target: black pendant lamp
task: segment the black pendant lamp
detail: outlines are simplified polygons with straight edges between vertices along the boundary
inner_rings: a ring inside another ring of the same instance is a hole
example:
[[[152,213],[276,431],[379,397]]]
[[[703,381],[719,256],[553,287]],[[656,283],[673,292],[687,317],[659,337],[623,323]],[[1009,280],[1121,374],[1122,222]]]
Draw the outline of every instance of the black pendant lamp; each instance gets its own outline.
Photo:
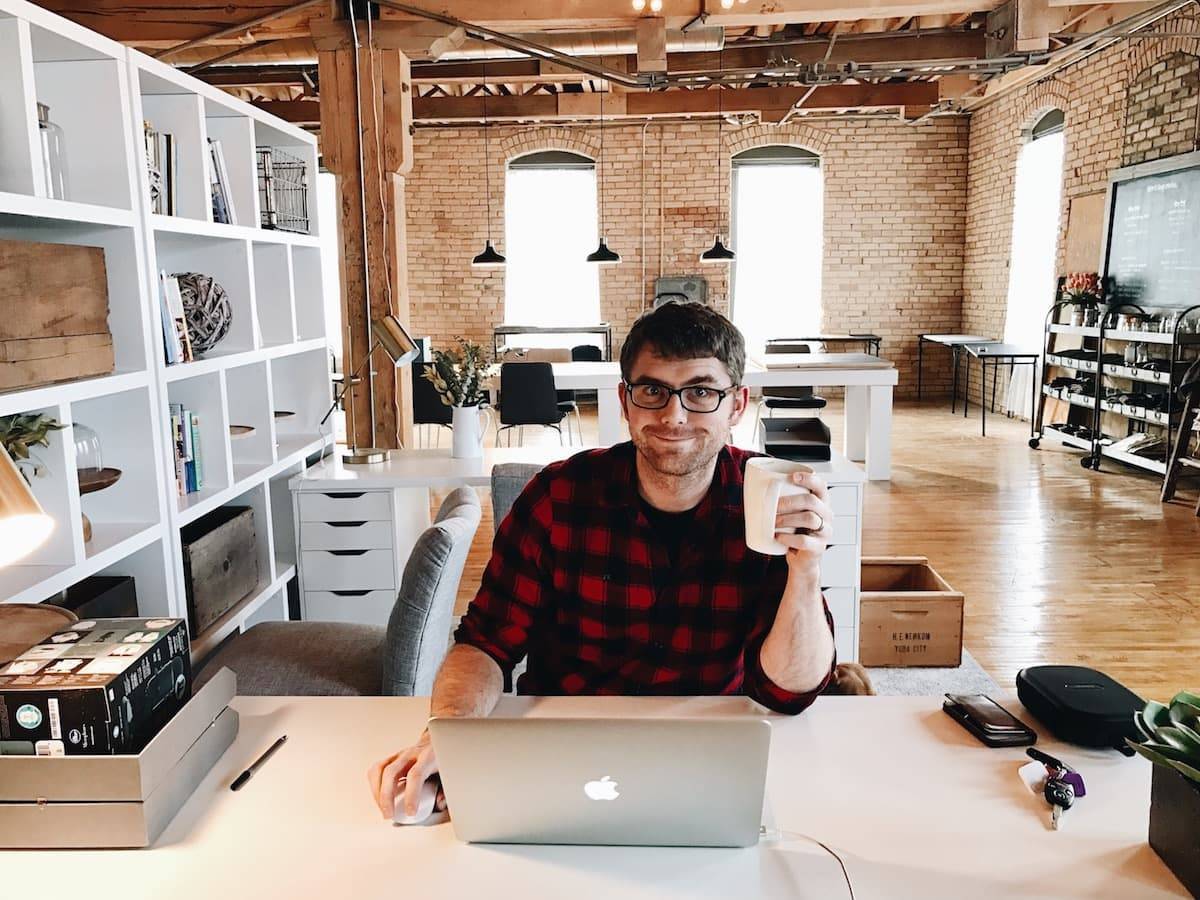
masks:
[[[484,72],[483,103],[483,126],[485,150],[484,168],[487,211],[487,236],[485,249],[472,259],[472,266],[480,268],[494,268],[503,267],[506,263],[506,258],[494,249],[490,236],[491,225],[490,164],[490,138],[487,121],[487,80],[485,63]]]
[[[724,205],[723,200],[723,191],[721,187],[724,176],[724,172],[721,160],[723,124],[723,80],[718,78],[718,130],[716,152],[716,156],[718,176],[718,228],[720,227]],[[735,259],[735,253],[723,244],[721,234],[718,230],[712,247],[700,254],[699,259],[701,263],[725,263]],[[723,48],[719,56],[719,63],[720,69],[723,74]]]
[[[599,225],[602,230],[604,220],[604,93],[600,95],[600,141],[598,186],[599,198]],[[609,265],[619,263],[621,259],[620,255],[608,248],[602,231],[601,232],[598,248],[587,256],[586,261],[591,263]]]

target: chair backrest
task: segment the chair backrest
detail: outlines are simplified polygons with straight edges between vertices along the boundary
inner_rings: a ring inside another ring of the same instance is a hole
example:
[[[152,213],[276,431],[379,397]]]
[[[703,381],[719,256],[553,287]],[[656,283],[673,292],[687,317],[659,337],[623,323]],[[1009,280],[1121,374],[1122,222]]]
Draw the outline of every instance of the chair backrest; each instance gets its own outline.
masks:
[[[501,365],[501,400],[500,421],[502,425],[544,425],[558,423],[562,417],[558,407],[552,364],[547,362],[505,363]]]
[[[384,695],[421,696],[430,694],[434,679],[447,651],[450,628],[457,593],[466,560],[481,517],[480,501],[472,487],[462,487],[453,491],[442,504],[432,526],[424,531],[414,546],[405,568],[400,589],[388,623],[384,658],[382,691]]]
[[[450,424],[452,420],[452,408],[443,404],[435,386],[424,377],[426,371],[432,369],[432,364],[418,361],[413,364],[412,376],[413,380],[413,422],[418,425],[427,424]]]
[[[601,348],[592,344],[574,346],[571,350],[571,361],[579,361],[598,362],[603,360],[603,354]]]
[[[491,487],[494,531],[498,531],[501,524],[508,515],[515,501],[529,482],[544,467],[538,464],[522,463],[503,463],[494,465],[491,476]]]
[[[808,343],[789,342],[786,338],[767,342],[764,349],[766,354],[806,354],[812,352]],[[814,389],[810,386],[798,386],[796,387],[773,387],[764,389],[763,393],[764,397],[776,397],[796,399],[808,398],[814,396]]]

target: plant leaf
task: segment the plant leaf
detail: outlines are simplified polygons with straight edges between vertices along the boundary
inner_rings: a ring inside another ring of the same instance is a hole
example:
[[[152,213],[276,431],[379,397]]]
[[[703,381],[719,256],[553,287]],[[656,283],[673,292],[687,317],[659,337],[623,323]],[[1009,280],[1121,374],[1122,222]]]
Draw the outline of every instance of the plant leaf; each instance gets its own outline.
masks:
[[[1172,704],[1178,702],[1187,703],[1200,709],[1200,693],[1184,690],[1177,693],[1172,700]]]
[[[1163,726],[1158,728],[1156,733],[1159,741],[1170,745],[1194,758],[1196,762],[1200,764],[1200,744],[1193,740],[1176,727],[1170,726]]]
[[[1169,765],[1174,761],[1181,761],[1180,757],[1186,758],[1186,754],[1170,746],[1151,742],[1139,743],[1126,739],[1127,744],[1138,753],[1156,764]]]
[[[1173,699],[1170,709],[1171,722],[1177,726],[1182,724],[1195,729],[1200,722],[1200,708],[1188,702]]]
[[[1160,703],[1151,700],[1147,702],[1145,707],[1141,714],[1144,722],[1151,732],[1162,726],[1169,726],[1171,723],[1169,708]]]

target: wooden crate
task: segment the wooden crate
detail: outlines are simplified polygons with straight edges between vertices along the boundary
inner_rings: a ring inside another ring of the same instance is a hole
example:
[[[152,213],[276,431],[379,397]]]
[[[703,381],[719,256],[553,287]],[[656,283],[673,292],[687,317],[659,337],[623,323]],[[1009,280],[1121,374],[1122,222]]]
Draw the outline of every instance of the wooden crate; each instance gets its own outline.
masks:
[[[860,602],[860,663],[865,666],[909,667],[918,666],[958,667],[961,663],[962,643],[963,594],[954,590],[928,563],[925,557],[862,558]]]
[[[259,583],[259,566],[254,511],[249,507],[222,507],[181,529],[183,564],[189,624],[193,640],[197,639],[225,613],[253,591]]]
[[[114,349],[108,322],[108,289],[103,248],[22,241],[0,240],[0,371],[0,391],[20,389],[54,382],[110,374],[114,369]]]

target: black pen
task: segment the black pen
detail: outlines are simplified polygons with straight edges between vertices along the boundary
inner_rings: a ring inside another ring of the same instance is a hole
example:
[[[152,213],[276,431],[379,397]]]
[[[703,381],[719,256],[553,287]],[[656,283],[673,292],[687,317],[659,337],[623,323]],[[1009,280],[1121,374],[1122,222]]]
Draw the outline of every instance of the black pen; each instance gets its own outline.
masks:
[[[274,742],[267,750],[233,781],[230,787],[234,791],[241,789],[252,776],[287,740],[287,735],[283,735]]]

